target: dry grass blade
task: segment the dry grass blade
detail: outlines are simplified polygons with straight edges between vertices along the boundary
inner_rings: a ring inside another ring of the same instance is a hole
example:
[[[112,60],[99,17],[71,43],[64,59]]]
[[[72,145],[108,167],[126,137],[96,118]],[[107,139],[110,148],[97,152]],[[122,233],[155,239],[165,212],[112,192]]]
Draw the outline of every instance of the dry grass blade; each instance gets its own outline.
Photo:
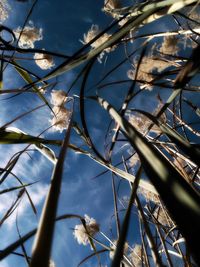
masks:
[[[33,87],[33,89],[38,95],[43,102],[48,106],[51,111],[52,111],[52,109],[50,105],[46,99],[37,87],[38,86],[35,86],[30,76],[27,71],[26,71],[20,67],[19,63],[13,61],[16,70],[20,75],[27,83],[28,85],[33,84],[32,89]]]
[[[116,176],[112,175],[112,188],[113,194],[114,210],[116,224],[117,236],[119,239],[120,227],[119,213],[118,209],[117,196],[115,181],[115,177]]]
[[[150,114],[144,111],[135,109],[133,110],[136,111],[146,116],[159,127],[160,127],[161,131],[167,135],[171,140],[185,152],[187,156],[189,156],[191,160],[199,166],[200,166],[200,151],[197,146],[196,148],[195,145],[196,144],[191,144],[182,136],[181,135],[166,124],[162,122]]]
[[[183,101],[189,105],[195,112],[198,117],[200,117],[200,108],[192,103],[192,102],[186,99],[183,99]]]
[[[80,113],[81,121],[83,126],[84,134],[87,140],[87,142],[98,157],[104,162],[105,162],[105,160],[101,154],[98,151],[92,141],[88,130],[86,121],[85,120],[85,88],[89,74],[93,65],[95,62],[96,58],[94,57],[86,66],[85,71],[84,69],[84,74],[83,81],[81,86],[80,95]]]
[[[15,118],[8,122],[2,126],[1,125],[0,130],[3,129],[7,128],[9,125],[15,122],[19,119],[20,119],[25,116],[41,108],[45,106],[45,104],[41,104],[43,105],[40,105],[28,111],[21,114]]]
[[[3,217],[2,219],[1,217],[0,223],[0,227],[7,219],[12,214],[19,204],[22,197],[25,191],[25,188],[24,188],[19,191],[17,196],[15,200],[10,207],[6,212]]]
[[[29,239],[36,234],[37,230],[38,229],[35,229],[31,231],[22,237],[18,240],[7,247],[3,250],[0,251],[0,261],[2,260],[12,253],[13,253],[13,251],[17,249],[20,245]]]
[[[125,113],[129,103],[133,98],[134,95],[133,94],[135,87],[136,83],[135,80],[137,77],[140,66],[142,59],[143,58],[145,54],[146,48],[144,48],[141,53],[140,58],[139,58],[134,79],[129,89],[125,99],[123,103],[123,105],[120,111],[121,116],[124,116]],[[110,158],[115,145],[117,139],[119,134],[119,127],[118,129],[115,133],[112,139],[114,139],[113,140],[110,147],[108,154],[109,158]]]
[[[181,175],[155,147],[147,141],[147,139],[140,134],[137,130],[118,114],[116,110],[106,101],[99,97],[96,99],[104,109],[108,111],[110,114],[120,126],[122,131],[138,154],[142,163],[144,169],[152,183],[160,195],[163,201],[170,213],[172,217],[178,225],[189,246],[191,252],[196,262],[200,263],[200,256],[196,244],[198,242],[200,234],[199,228],[200,218],[200,197],[198,193],[185,181]],[[188,219],[185,218],[185,214],[188,214]]]
[[[80,266],[88,260],[93,257],[100,254],[109,251],[106,249],[101,249],[103,250],[96,251],[96,252],[91,254],[82,260],[81,261],[77,266],[78,267]]]
[[[11,171],[13,167],[13,165],[11,165],[9,169],[5,168],[6,171],[5,174],[0,181],[0,184],[2,184],[10,173],[21,185],[22,186],[18,188],[20,189],[20,188],[24,189],[23,188],[25,189],[25,193],[27,196],[34,214],[37,214],[37,211],[33,202],[29,194],[27,189],[26,188],[27,186],[37,183],[37,182],[32,183],[28,184],[25,184],[12,172]],[[3,192],[5,191],[16,190],[13,188],[17,188],[15,187],[7,189],[1,191],[1,194],[5,193]],[[16,162],[15,160],[14,162]]]
[[[24,184],[20,186],[17,186],[6,189],[0,191],[0,195],[5,193],[20,189],[22,189],[26,187],[30,186],[36,183],[37,182],[33,182],[33,183]]]
[[[0,251],[0,261],[7,257],[9,255],[13,253],[20,245],[28,240],[36,234],[37,230],[37,228],[34,229],[26,234],[16,241],[7,247],[3,250]],[[78,215],[74,214],[63,214],[65,215],[58,216],[55,221],[58,221],[67,219],[76,218],[82,221],[84,220],[84,218]]]
[[[133,183],[135,180],[135,176],[114,166],[112,164],[106,163],[95,157],[90,153],[89,152],[76,147],[75,145],[70,144],[69,147],[77,153],[83,154],[89,157],[96,162],[107,169],[119,176],[127,180],[128,181]],[[158,194],[154,186],[147,181],[143,180],[145,179],[140,179],[139,184],[140,187],[156,195],[158,195]]]
[[[41,153],[49,160],[54,164],[58,163],[57,162],[57,157],[55,155],[54,151],[48,147],[41,143],[37,143],[39,144],[35,144],[36,149]]]
[[[56,216],[57,207],[61,184],[63,172],[63,167],[66,153],[69,141],[71,126],[71,121],[69,127],[66,133],[65,139],[64,139],[58,159],[52,176],[51,183],[45,202],[42,213],[41,217],[38,231],[34,243],[33,248],[32,259],[29,267],[48,267],[49,265],[50,256],[53,237],[54,227]]]
[[[61,140],[50,140],[42,138],[36,137],[26,134],[17,128],[13,127],[8,127],[8,128],[0,130],[0,144],[22,144],[26,143],[37,144],[43,143],[44,144],[50,144],[60,146],[62,142]]]
[[[167,248],[165,241],[162,235],[162,233],[160,229],[160,227],[157,223],[157,222],[154,221],[155,226],[157,230],[159,237],[163,247],[164,253],[165,251],[167,261],[169,266],[172,267],[173,267],[173,264],[169,254]]]
[[[28,266],[29,266],[30,260],[30,259],[27,254],[26,249],[22,241],[21,246],[21,248],[25,259]],[[18,221],[16,217],[16,225],[17,231],[19,238],[20,240],[21,238],[21,236],[18,224]]]
[[[161,258],[157,251],[156,244],[153,237],[151,230],[145,217],[142,206],[138,197],[137,195],[136,198],[136,203],[138,208],[139,216],[140,214],[140,219],[142,222],[144,226],[145,232],[147,236],[147,239],[149,246],[150,247],[152,256],[155,266],[159,266],[161,267],[163,266]]]
[[[176,79],[174,84],[175,88],[183,88],[195,75],[199,70],[200,68],[199,55],[200,57],[200,45],[198,45],[193,51],[193,52],[190,58],[183,68],[179,73]]]
[[[121,261],[123,257],[124,246],[126,239],[127,234],[130,221],[131,211],[135,198],[141,174],[142,168],[140,167],[137,173],[134,183],[133,182],[132,187],[131,195],[130,197],[128,206],[124,219],[121,229],[118,242],[117,241],[117,245],[113,261],[111,266],[114,267],[120,267]]]

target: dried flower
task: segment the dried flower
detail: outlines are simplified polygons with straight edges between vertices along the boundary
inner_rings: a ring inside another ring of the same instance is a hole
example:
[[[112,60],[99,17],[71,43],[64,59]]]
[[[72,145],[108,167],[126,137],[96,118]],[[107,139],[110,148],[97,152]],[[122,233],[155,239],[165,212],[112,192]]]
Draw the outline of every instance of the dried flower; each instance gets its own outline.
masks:
[[[135,115],[131,113],[132,114],[128,114],[128,119],[129,123],[133,125],[136,129],[137,130],[141,133],[144,134],[146,134],[148,128],[151,123],[147,117],[142,114],[139,114]],[[151,131],[154,132],[154,130],[152,127]],[[156,132],[157,134],[157,131]]]
[[[68,128],[70,120],[71,115],[71,111],[65,108],[64,105],[65,104],[67,100],[67,96],[65,92],[62,90],[52,90],[51,97],[51,102],[54,106],[53,108],[54,116],[50,121],[51,125],[52,125],[54,130],[62,132],[63,130]]]
[[[120,1],[118,0],[104,0],[104,7],[105,11],[106,9],[110,10],[120,8],[121,6]]]
[[[196,5],[194,9],[194,6],[190,7],[192,8],[187,7],[183,8],[182,11],[185,15],[191,19],[191,20],[187,20],[187,23],[189,23],[190,28],[194,29],[195,27],[199,27],[200,20],[199,13],[200,15],[200,10],[199,5]],[[191,21],[192,19],[194,21]]]
[[[134,168],[137,164],[139,160],[138,154],[136,153],[132,156],[131,157],[128,162],[129,166],[132,168]]]
[[[54,130],[62,132],[63,130],[68,128],[71,114],[71,111],[67,109],[63,106],[55,106],[54,105],[53,110],[55,114],[55,115],[50,122],[53,127]]]
[[[130,114],[129,113],[128,118],[129,123],[133,125],[136,129],[138,131],[143,134],[146,134],[149,126],[151,125],[151,122],[145,115],[141,114],[133,115],[135,114]],[[154,126],[150,129],[150,132],[156,134],[160,134],[161,132],[160,128],[156,125],[152,125]],[[160,119],[162,119],[161,117]]]
[[[144,85],[140,87],[145,89],[152,90],[153,86],[150,83],[153,81],[154,77],[153,72],[155,71],[158,73],[162,72],[164,70],[174,64],[173,63],[173,62],[166,61],[161,59],[154,58],[149,56],[144,56],[139,66],[139,69],[137,73],[137,80],[142,80],[140,81],[148,82]],[[128,70],[127,74],[128,78],[134,80],[135,78],[135,70],[131,70]],[[133,63],[136,64],[137,66],[137,61]]]
[[[51,103],[55,106],[60,106],[64,104],[65,102],[66,104],[67,98],[67,94],[62,90],[52,90],[51,97]]]
[[[115,9],[117,9],[121,7],[121,5],[120,0],[104,0],[104,6],[102,10],[112,16],[113,18],[118,19],[119,19],[119,15],[115,12]]]
[[[87,34],[84,34],[83,39],[84,40],[80,40],[82,44],[86,44],[88,43],[100,33],[99,26],[93,24],[89,30]],[[97,48],[98,47],[104,43],[110,38],[111,34],[104,33],[101,37],[98,38],[95,42],[91,43],[91,47],[93,48]],[[110,53],[110,52],[115,50],[116,46],[112,46],[107,48],[102,51],[98,59],[99,59],[100,63],[102,58],[103,57],[105,52]]]
[[[89,244],[89,237],[90,236],[93,237],[98,231],[99,233],[99,226],[94,218],[91,218],[87,215],[85,215],[85,222],[86,224],[84,228],[83,224],[77,225],[75,227],[73,234],[75,238],[76,240],[77,238],[78,243],[81,244],[85,245]],[[87,229],[87,231],[85,230]],[[87,235],[89,234],[89,236]],[[86,229],[85,228],[86,226]]]
[[[135,115],[131,113],[132,114],[128,114],[128,118],[127,118],[130,124],[132,124],[136,129],[137,130],[142,133],[145,134],[149,124],[149,120],[143,115],[141,114]]]
[[[186,161],[181,158],[176,156],[173,161],[174,165],[181,171],[187,167],[187,165]]]
[[[1,22],[5,21],[8,17],[9,16],[9,12],[11,9],[10,5],[8,4],[7,0],[1,0],[0,3],[0,22]]]
[[[162,53],[170,55],[174,55],[178,53],[180,49],[179,50],[178,43],[179,39],[175,36],[173,35],[169,35],[171,36],[165,36],[163,39],[162,45],[161,46],[159,50]]]
[[[136,267],[141,267],[142,263],[142,246],[138,244],[137,244],[133,247],[132,251],[129,256],[131,261],[134,265]]]
[[[82,44],[86,44],[88,43],[99,34],[99,29],[98,25],[93,24],[87,33],[88,34],[84,34],[83,36],[83,40],[80,40]]]
[[[110,245],[111,251],[110,249],[109,255],[110,259],[113,259],[114,257],[115,252],[118,240],[114,240]],[[125,253],[125,255],[128,251],[128,245],[127,241],[124,245],[124,249],[123,253]]]
[[[143,196],[147,201],[150,201],[155,203],[158,204],[160,203],[159,196],[156,194],[148,190],[144,190],[146,189],[142,187],[139,187],[137,191],[137,192]]]
[[[51,68],[55,65],[53,59],[53,57],[51,55],[39,53],[35,53],[34,58],[36,63],[41,69],[46,70]]]
[[[21,27],[18,27],[14,32],[17,39],[20,37],[18,44],[20,48],[34,48],[34,42],[42,40],[43,36],[42,35],[42,28],[38,29],[33,26],[27,26],[23,28],[23,31]],[[20,35],[21,33],[21,37]]]
[[[156,218],[158,222],[164,226],[169,226],[170,222],[170,219],[166,211],[166,209],[164,212],[163,207],[162,209],[159,205],[158,208],[157,206],[153,212],[154,217]]]
[[[181,173],[184,178],[189,182],[191,182],[192,176],[193,178],[193,173],[187,162],[183,159],[182,158],[175,155],[174,154],[174,158],[173,163],[178,169]],[[199,176],[199,173],[197,173],[196,176]]]

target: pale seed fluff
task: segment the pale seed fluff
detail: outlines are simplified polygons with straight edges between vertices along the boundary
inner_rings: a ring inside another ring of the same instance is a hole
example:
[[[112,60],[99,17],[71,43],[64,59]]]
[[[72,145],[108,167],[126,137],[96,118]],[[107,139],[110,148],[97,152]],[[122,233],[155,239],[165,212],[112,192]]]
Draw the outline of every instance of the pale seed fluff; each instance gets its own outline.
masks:
[[[80,41],[84,44],[87,44],[88,43],[100,33],[100,30],[98,25],[92,25],[87,34],[84,34],[83,42],[82,40]],[[93,48],[97,48],[98,47],[102,44],[108,40],[111,35],[111,34],[104,33],[101,37],[98,38],[95,42],[91,43],[91,47]],[[109,52],[113,50],[111,48],[107,48],[103,50],[106,52]]]
[[[84,45],[88,43],[100,33],[100,30],[98,25],[95,25],[93,24],[87,33],[88,34],[84,34],[83,39],[84,40],[80,40],[83,45],[84,43]],[[95,42],[91,43],[91,47],[95,49],[107,41],[111,36],[111,34],[104,33],[101,37],[98,38]],[[112,46],[107,48],[102,51],[98,59],[99,59],[100,63],[102,58],[103,57],[105,52],[108,53],[115,50],[116,46]]]
[[[51,103],[55,106],[59,106],[64,105],[65,102],[66,104],[67,98],[67,94],[62,90],[52,90],[51,97]]]
[[[138,244],[136,244],[133,248],[131,253],[130,253],[129,257],[131,261],[134,265],[136,267],[141,267],[142,265],[142,246]]]
[[[110,260],[111,259],[113,259],[115,254],[115,252],[118,240],[114,240],[111,244],[110,242],[110,247],[111,249],[109,253]],[[126,254],[128,251],[128,244],[127,241],[124,245],[124,249],[123,253]]]
[[[1,22],[5,21],[8,17],[9,16],[9,12],[11,9],[10,5],[8,4],[7,0],[1,0],[0,3],[0,22]]]
[[[113,18],[118,19],[119,17],[119,16],[116,12],[115,14],[115,9],[117,9],[121,7],[121,5],[120,0],[104,0],[104,6],[102,10],[112,16]]]
[[[137,164],[139,160],[138,154],[136,153],[132,156],[131,157],[128,162],[128,165],[132,168],[134,168]]]
[[[156,218],[158,222],[164,226],[169,226],[171,223],[171,221],[166,211],[166,209],[164,212],[163,207],[162,209],[159,205],[158,208],[157,206],[153,212],[154,217]]]
[[[66,129],[68,128],[70,120],[71,115],[71,111],[67,109],[63,106],[54,106],[53,109],[53,111],[55,114],[51,120],[50,121],[50,122],[52,126],[55,131],[59,131],[61,132]]]
[[[154,72],[160,73],[167,68],[173,65],[174,63],[170,61],[171,62],[163,60],[162,59],[154,58],[151,56],[144,56],[139,66],[139,69],[137,73],[137,80],[139,80],[143,82],[143,85],[139,87],[142,89],[144,88],[145,89],[151,90],[153,89],[153,85],[150,83],[153,81],[154,77]],[[132,69],[129,69],[127,73],[128,78],[132,80],[135,80],[135,75],[136,71]],[[134,65],[137,65],[138,62],[137,61],[133,61]]]
[[[143,134],[146,134],[148,130],[148,128],[151,124],[151,122],[145,115],[141,114],[136,114],[138,115],[132,114],[128,114],[128,118],[127,118],[130,124],[132,124],[136,129],[138,131]],[[156,125],[152,125],[154,126],[150,129],[150,132],[156,134],[160,134],[161,132],[160,128]]]
[[[160,203],[159,195],[156,194],[150,191],[145,189],[146,188],[140,187],[139,187],[137,191],[140,195],[141,194],[147,201],[155,202],[153,203],[158,204]]]
[[[82,44],[86,44],[88,43],[99,34],[99,29],[98,25],[93,24],[89,30],[88,31],[86,35],[84,32],[83,39],[84,40],[80,40]]]
[[[20,48],[34,48],[34,44],[37,40],[38,41],[42,40],[43,36],[42,35],[42,28],[38,29],[33,26],[27,26],[23,28],[23,31],[21,27],[18,27],[14,32],[15,35],[17,39],[20,37],[18,44]],[[21,32],[21,37],[20,35]]]
[[[118,0],[104,0],[104,8],[106,9],[113,10],[111,9],[116,9],[121,7],[120,1]]]
[[[35,53],[34,56],[35,62],[41,69],[45,70],[50,69],[55,66],[53,59],[53,57],[51,55],[39,53]]]
[[[56,267],[56,266],[53,260],[50,259],[49,263],[49,267]]]
[[[170,55],[174,55],[178,54],[178,53],[180,49],[178,46],[178,43],[179,39],[175,36],[165,36],[163,39],[163,41],[161,46],[159,50],[162,53]]]
[[[99,226],[94,218],[91,218],[87,215],[85,215],[85,222],[86,224],[84,228],[83,224],[77,225],[75,227],[73,233],[74,237],[80,245],[81,244],[86,245],[90,243],[89,241],[89,237],[90,236],[93,237],[98,231],[99,233]],[[90,235],[88,237],[88,233]],[[85,230],[87,229],[87,231]],[[86,226],[86,229],[85,228]]]

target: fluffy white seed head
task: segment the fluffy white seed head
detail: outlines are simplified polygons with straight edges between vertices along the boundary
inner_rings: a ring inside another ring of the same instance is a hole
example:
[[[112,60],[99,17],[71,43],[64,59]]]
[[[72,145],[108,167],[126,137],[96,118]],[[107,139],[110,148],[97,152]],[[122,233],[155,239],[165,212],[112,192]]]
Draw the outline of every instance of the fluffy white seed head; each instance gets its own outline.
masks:
[[[39,53],[35,53],[34,56],[35,62],[41,69],[45,70],[50,69],[55,65],[53,59],[53,57],[51,55]]]
[[[104,5],[102,10],[106,13],[113,17],[113,18],[118,19],[119,19],[119,17],[118,13],[115,12],[115,9],[117,9],[121,8],[121,1],[119,0],[104,0]]]
[[[80,43],[86,44],[88,43],[99,34],[99,29],[98,25],[93,24],[90,29],[89,29],[87,33],[84,33],[83,38],[83,40],[79,40],[82,42]]]
[[[52,90],[51,97],[51,103],[55,106],[59,106],[64,105],[65,102],[66,104],[67,98],[67,94],[62,90]]]
[[[98,231],[99,233],[99,226],[94,218],[91,218],[87,215],[85,215],[86,229],[85,228],[83,225],[84,224],[77,225],[75,226],[73,234],[78,243],[81,244],[85,245],[89,244],[89,240],[89,236],[92,236],[93,237]],[[86,230],[87,228],[87,232]],[[88,237],[88,233],[89,235]]]
[[[33,26],[27,26],[23,28],[23,31],[21,27],[18,27],[14,32],[17,39],[20,37],[18,44],[20,48],[34,48],[34,43],[43,39],[42,32],[42,28],[38,29]],[[21,33],[21,37],[20,35]]]
[[[160,73],[166,69],[174,64],[172,61],[166,61],[162,59],[154,58],[151,56],[144,56],[139,66],[139,70],[137,72],[137,80],[143,81],[144,85],[143,83],[141,87],[140,85],[141,90],[142,88],[146,89],[151,90],[153,89],[153,86],[150,84],[153,80],[155,76],[154,77],[154,72],[159,73]],[[127,73],[128,78],[132,80],[135,80],[135,75],[136,71],[134,69],[130,69]],[[135,65],[137,65],[137,60],[136,60],[132,63]]]
[[[64,130],[68,128],[70,120],[71,115],[71,111],[67,109],[63,106],[54,106],[53,109],[53,111],[55,114],[51,120],[50,121],[51,124],[53,128],[53,130],[62,132]]]
[[[86,44],[88,43],[100,33],[100,30],[98,25],[95,25],[93,24],[87,33],[83,35],[83,40],[79,40],[82,42],[80,43]],[[95,49],[107,41],[111,36],[111,34],[105,33],[100,37],[95,41],[96,42],[91,43],[91,47]],[[103,50],[98,58],[100,63],[101,63],[101,60],[104,55],[105,52],[108,53],[115,50],[116,46],[111,46],[113,47],[109,47]]]
[[[113,10],[111,9],[116,9],[121,7],[120,1],[118,0],[104,0],[104,8],[106,9]]]
[[[145,189],[146,188],[140,187],[139,187],[137,192],[140,194],[148,201],[154,202],[155,204],[159,204],[160,202],[159,195],[155,194],[154,193],[150,191]]]

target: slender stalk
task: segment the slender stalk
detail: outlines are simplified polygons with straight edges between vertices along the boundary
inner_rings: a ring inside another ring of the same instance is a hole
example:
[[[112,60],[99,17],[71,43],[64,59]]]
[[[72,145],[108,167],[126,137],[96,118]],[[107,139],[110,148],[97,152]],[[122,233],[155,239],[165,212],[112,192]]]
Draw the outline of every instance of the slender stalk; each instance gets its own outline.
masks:
[[[71,121],[65,137],[63,144],[61,148],[60,154],[52,176],[51,184],[46,198],[41,217],[36,237],[34,242],[33,249],[32,257],[30,267],[48,267],[49,265],[53,237],[57,208],[60,191],[62,179],[63,169],[65,157],[69,141],[71,125]]]
[[[163,266],[162,261],[159,254],[158,253],[154,239],[149,226],[146,220],[141,204],[139,199],[136,195],[136,202],[140,216],[144,226],[145,231],[147,235],[147,238],[149,246],[151,250],[152,256],[156,267],[162,267]]]

